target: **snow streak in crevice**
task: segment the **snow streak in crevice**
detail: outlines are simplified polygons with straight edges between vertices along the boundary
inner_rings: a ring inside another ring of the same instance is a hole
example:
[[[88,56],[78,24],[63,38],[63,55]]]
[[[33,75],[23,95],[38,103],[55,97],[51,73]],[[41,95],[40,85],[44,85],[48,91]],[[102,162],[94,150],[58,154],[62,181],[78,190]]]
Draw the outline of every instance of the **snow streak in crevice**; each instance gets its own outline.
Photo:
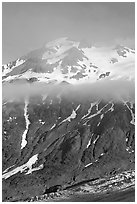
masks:
[[[132,120],[129,122],[133,125],[135,125],[135,116],[132,110],[133,106],[133,104],[131,104],[131,110],[130,108],[126,102],[124,102],[125,105],[129,110],[131,114]]]
[[[93,142],[94,146],[95,144],[99,138],[101,136],[99,135],[98,134],[96,138]]]
[[[89,110],[88,108],[88,113],[81,118],[82,119],[87,118],[85,117],[89,116],[89,114],[90,114],[93,107],[96,103],[96,102],[92,103],[91,104]]]
[[[69,121],[70,123],[71,119],[72,119],[76,118],[77,114],[76,112],[80,107],[82,105],[78,105],[76,109],[72,111],[71,115],[67,118],[62,121],[59,125],[67,121]]]
[[[26,137],[30,123],[29,119],[29,115],[27,114],[29,101],[28,102],[28,98],[26,99],[25,100],[24,114],[24,115],[26,123],[26,128],[22,136],[21,149],[22,149],[26,146],[27,142]]]

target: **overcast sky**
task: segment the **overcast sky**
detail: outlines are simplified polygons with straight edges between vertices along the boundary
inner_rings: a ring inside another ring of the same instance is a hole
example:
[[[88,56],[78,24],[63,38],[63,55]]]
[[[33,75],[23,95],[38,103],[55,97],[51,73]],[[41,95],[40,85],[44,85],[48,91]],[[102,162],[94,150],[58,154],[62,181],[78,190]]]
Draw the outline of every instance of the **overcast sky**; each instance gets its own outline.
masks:
[[[21,56],[34,49],[41,47],[45,43],[52,40],[62,37],[68,37],[74,40],[79,41],[86,41],[91,43],[91,45],[102,46],[116,44],[123,44],[130,47],[134,48],[135,24],[135,18],[134,3],[122,3],[118,2],[112,3],[96,3],[90,2],[86,3],[52,3],[34,3],[4,2],[2,12],[2,30],[3,34],[2,39],[2,53],[3,63],[7,63]]]

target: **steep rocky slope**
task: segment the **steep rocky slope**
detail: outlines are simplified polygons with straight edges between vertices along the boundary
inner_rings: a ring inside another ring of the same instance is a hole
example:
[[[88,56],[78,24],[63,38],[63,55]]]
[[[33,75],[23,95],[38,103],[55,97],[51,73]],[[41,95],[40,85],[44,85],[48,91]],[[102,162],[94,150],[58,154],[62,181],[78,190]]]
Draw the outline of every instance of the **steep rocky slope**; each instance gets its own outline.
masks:
[[[101,101],[94,102],[82,100],[83,101],[69,101],[69,99],[64,98],[60,101],[58,98],[42,100],[42,99],[35,103],[33,98],[26,104],[26,99],[23,103],[13,102],[6,103],[3,107],[3,178],[4,182],[3,186],[4,190],[4,198],[15,196],[20,197],[22,193],[24,196],[35,195],[35,193],[42,193],[47,188],[57,185],[65,186],[71,184],[71,183],[98,177],[108,174],[114,173],[120,170],[124,170],[134,168],[134,153],[135,145],[134,120],[133,116],[134,110],[134,104],[130,103],[115,103],[112,101],[107,102]],[[27,121],[26,116],[29,121],[27,128]],[[25,139],[23,137],[25,131]],[[27,112],[25,109],[27,105]]]

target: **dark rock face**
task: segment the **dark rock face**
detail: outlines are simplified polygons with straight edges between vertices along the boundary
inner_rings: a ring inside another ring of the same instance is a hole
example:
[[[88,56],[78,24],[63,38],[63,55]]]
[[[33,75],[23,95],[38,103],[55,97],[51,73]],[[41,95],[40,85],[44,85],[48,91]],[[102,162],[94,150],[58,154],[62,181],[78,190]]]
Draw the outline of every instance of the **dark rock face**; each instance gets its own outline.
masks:
[[[112,101],[106,102],[103,101],[95,102],[92,108],[90,108],[91,102],[84,100],[79,100],[71,101],[63,96],[60,100],[58,97],[53,98],[48,96],[44,101],[42,98],[36,99],[30,97],[25,114],[25,101],[21,102],[9,102],[3,105],[3,201],[7,200],[12,201],[21,199],[25,199],[32,196],[43,194],[47,188],[56,190],[56,186],[65,187],[73,183],[76,183],[88,179],[96,178],[108,174],[127,169],[134,169],[135,130],[134,129],[133,116],[135,106],[131,103],[117,103]],[[29,122],[28,129],[26,132],[26,139],[27,143],[21,150],[22,136],[26,129],[27,115]],[[33,157],[37,154],[37,160],[28,165],[29,159]],[[18,170],[19,166],[22,170]],[[27,167],[22,166],[26,164]]]

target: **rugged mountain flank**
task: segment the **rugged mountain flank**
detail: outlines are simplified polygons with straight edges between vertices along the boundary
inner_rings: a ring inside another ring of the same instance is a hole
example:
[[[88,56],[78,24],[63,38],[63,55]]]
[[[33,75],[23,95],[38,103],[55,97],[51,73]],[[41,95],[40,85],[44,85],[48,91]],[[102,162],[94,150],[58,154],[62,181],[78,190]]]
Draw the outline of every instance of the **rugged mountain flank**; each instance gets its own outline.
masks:
[[[134,90],[132,95],[129,89],[123,91],[123,85],[121,81],[134,83],[134,50],[120,46],[110,51],[99,48],[81,48],[80,43],[75,43],[64,38],[62,39],[48,43],[45,47],[32,52],[16,61],[3,66],[3,92],[2,149],[3,159],[2,163],[3,169],[3,201],[11,201],[22,200],[43,194],[50,189],[58,188],[62,189],[74,184],[87,180],[103,177],[107,175],[115,175],[120,172],[134,169],[135,155],[135,113]],[[111,82],[115,84],[122,84],[119,89],[114,90]],[[103,86],[104,82],[107,82],[108,92]],[[88,82],[88,86],[83,85]],[[100,84],[96,86],[93,84]]]

